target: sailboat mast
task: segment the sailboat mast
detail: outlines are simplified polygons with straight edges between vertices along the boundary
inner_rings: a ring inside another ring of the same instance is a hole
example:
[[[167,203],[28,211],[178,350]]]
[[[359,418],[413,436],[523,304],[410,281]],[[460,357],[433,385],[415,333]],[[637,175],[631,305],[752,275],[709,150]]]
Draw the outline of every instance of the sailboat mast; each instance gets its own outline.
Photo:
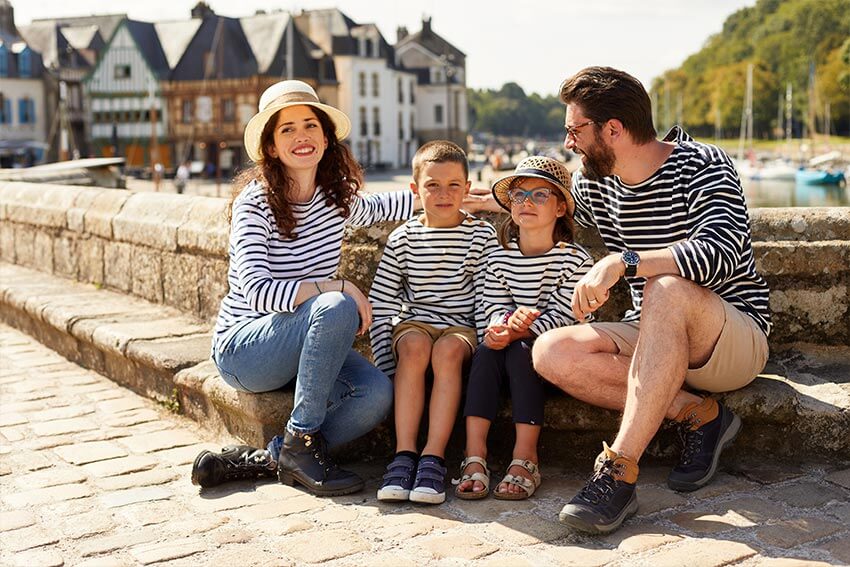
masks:
[[[747,70],[746,91],[741,122],[738,153],[738,160],[743,162],[744,156],[745,146],[748,148],[752,144],[753,134],[752,116],[753,64],[748,64]]]

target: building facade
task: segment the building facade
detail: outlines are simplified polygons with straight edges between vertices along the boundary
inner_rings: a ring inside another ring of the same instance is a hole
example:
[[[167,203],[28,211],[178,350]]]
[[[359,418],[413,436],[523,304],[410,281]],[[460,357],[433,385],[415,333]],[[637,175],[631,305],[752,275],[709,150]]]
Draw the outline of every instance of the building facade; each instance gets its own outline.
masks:
[[[422,30],[410,35],[405,28],[399,28],[395,49],[397,65],[416,74],[416,113],[418,120],[418,138],[420,143],[436,139],[448,139],[466,149],[468,128],[468,113],[466,93],[465,54],[432,30],[430,17],[422,20]]]
[[[31,48],[18,33],[14,23],[14,11],[8,0],[0,0],[0,167],[15,167],[32,165],[43,160],[45,156],[47,133],[47,123],[45,109],[45,91],[43,65],[40,53]]]

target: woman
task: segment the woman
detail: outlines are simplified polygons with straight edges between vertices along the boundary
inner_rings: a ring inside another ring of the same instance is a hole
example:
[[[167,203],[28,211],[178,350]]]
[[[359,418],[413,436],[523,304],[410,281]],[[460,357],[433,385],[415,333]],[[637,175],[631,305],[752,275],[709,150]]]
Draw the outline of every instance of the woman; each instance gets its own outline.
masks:
[[[259,393],[275,390],[296,379],[293,409],[282,436],[272,440],[267,451],[244,446],[225,447],[221,454],[202,452],[194,462],[192,482],[208,487],[232,479],[277,475],[281,482],[302,485],[318,496],[345,495],[363,488],[363,479],[334,465],[326,450],[366,434],[384,419],[392,402],[392,387],[387,377],[351,348],[356,334],[364,334],[372,320],[371,307],[365,295],[353,282],[334,278],[339,262],[344,227],[410,218],[414,208],[414,196],[408,191],[361,196],[362,172],[346,146],[340,142],[350,132],[350,121],[340,110],[320,103],[314,90],[302,81],[286,80],[269,87],[260,98],[259,111],[247,124],[244,137],[246,152],[257,165],[237,178],[236,187],[241,189],[231,205],[229,290],[222,302],[213,338],[212,357],[223,379],[236,390]]]

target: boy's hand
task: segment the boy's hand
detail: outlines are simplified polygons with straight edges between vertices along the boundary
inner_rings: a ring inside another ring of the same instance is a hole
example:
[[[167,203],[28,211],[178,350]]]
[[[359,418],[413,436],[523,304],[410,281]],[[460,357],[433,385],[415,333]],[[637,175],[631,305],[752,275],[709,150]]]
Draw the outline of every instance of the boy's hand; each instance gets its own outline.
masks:
[[[509,318],[507,324],[510,330],[519,335],[526,335],[529,331],[531,324],[540,316],[541,311],[537,309],[526,307],[518,307]]]
[[[358,335],[363,335],[369,328],[372,322],[372,307],[367,298],[351,280],[345,280],[344,287],[344,292],[355,300],[360,318],[360,326],[357,332]]]
[[[511,334],[509,328],[505,325],[499,324],[495,324],[488,327],[485,332],[484,341],[485,346],[494,350],[500,350],[506,348],[511,342]]]

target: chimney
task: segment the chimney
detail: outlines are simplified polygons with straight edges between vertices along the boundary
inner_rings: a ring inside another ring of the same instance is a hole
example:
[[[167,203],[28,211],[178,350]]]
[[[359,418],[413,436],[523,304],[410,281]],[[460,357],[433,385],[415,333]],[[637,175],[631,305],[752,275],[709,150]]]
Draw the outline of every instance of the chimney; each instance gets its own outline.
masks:
[[[407,28],[404,26],[401,26],[397,27],[397,42],[399,42],[405,38],[409,35]]]
[[[14,9],[9,0],[0,0],[0,33],[6,34],[15,37],[19,36],[19,35],[15,26],[14,15]]]
[[[191,9],[191,16],[194,20],[194,18],[202,19],[208,16],[215,15],[214,11],[211,8],[206,2],[200,1]]]
[[[422,22],[422,29],[421,33],[423,37],[431,33],[431,17],[423,17]]]

